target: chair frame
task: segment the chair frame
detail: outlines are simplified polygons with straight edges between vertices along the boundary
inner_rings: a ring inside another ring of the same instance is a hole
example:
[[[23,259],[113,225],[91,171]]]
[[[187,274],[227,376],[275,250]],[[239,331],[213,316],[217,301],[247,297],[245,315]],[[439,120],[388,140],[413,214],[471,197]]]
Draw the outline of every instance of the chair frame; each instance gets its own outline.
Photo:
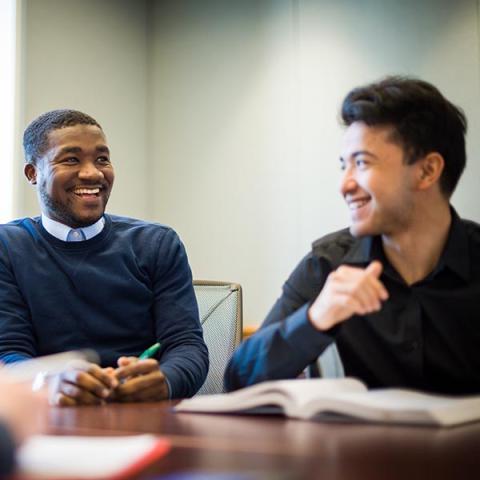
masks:
[[[236,283],[225,281],[199,280],[193,280],[193,286],[209,286],[230,287],[230,292],[238,292],[239,297],[239,301],[237,303],[237,309],[236,314],[240,321],[236,325],[235,340],[235,344],[238,345],[242,341],[243,333],[243,295],[241,285]]]

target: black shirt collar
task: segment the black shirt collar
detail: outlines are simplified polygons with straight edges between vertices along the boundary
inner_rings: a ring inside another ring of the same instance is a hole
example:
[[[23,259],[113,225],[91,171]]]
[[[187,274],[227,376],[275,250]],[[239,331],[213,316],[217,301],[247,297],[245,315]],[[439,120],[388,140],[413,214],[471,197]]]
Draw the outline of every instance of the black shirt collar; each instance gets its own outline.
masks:
[[[446,244],[438,265],[435,271],[440,271],[443,267],[447,267],[465,281],[469,281],[471,275],[470,264],[469,242],[467,230],[464,224],[453,207],[451,207],[452,221]]]
[[[446,244],[437,266],[432,273],[433,276],[444,268],[448,268],[466,282],[470,279],[470,273],[469,246],[468,235],[464,224],[453,207],[450,207],[452,217],[452,221]],[[353,265],[366,266],[373,260],[378,259],[384,264],[386,271],[392,268],[386,258],[383,250],[382,241],[380,236],[367,236],[358,238],[344,258],[344,263]]]

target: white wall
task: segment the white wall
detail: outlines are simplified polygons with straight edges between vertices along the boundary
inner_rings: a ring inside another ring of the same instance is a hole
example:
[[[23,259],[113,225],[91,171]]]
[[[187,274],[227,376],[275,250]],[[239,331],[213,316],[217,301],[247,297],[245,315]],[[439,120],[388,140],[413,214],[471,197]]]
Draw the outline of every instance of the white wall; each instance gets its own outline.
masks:
[[[283,281],[317,237],[348,224],[347,211],[337,189],[339,177],[338,149],[342,131],[337,118],[342,98],[353,87],[391,73],[417,75],[436,84],[451,100],[465,108],[470,122],[468,141],[470,164],[453,201],[463,215],[480,221],[480,209],[473,193],[479,188],[480,166],[476,158],[480,149],[478,131],[480,116],[477,2],[440,0],[407,1],[387,0],[356,0],[228,2],[190,0],[186,2],[155,2],[152,65],[153,102],[152,127],[155,140],[151,155],[154,160],[154,217],[176,226],[187,245],[195,277],[225,279],[241,282],[245,290],[245,323],[259,324],[280,292]]]
[[[24,2],[24,23],[23,42],[24,67],[23,71],[24,91],[22,118],[23,127],[40,114],[48,110],[59,108],[72,108],[87,112],[97,119],[104,128],[111,147],[117,175],[109,206],[110,211],[135,216],[144,216],[148,209],[148,194],[149,176],[148,171],[146,110],[147,60],[148,54],[146,0],[29,0]],[[19,215],[36,215],[39,211],[34,190],[26,181],[20,181]]]
[[[12,120],[15,116],[15,49],[16,27],[16,7],[15,0],[3,0],[0,4],[0,60],[2,64],[2,73],[0,76],[0,104],[2,107],[0,114],[0,158],[9,159],[13,157],[15,148],[14,141],[14,123]],[[14,183],[13,168],[12,162],[5,162],[2,166],[2,191],[0,199],[0,223],[6,222],[11,218],[13,209],[13,187]]]
[[[315,238],[348,224],[347,211],[338,192],[338,149],[342,131],[337,118],[340,104],[348,89],[391,73],[412,73],[436,84],[450,99],[464,108],[470,121],[468,140],[469,165],[452,202],[462,214],[480,222],[480,210],[475,195],[480,185],[480,140],[476,134],[480,125],[478,0],[403,0],[201,0],[130,0],[27,0],[25,118],[29,120],[47,109],[68,105],[90,112],[103,123],[114,151],[117,179],[109,210],[164,222],[175,227],[185,241],[195,278],[232,280],[243,284],[245,324],[259,324],[279,293],[282,283]],[[34,195],[22,193],[24,204],[21,214],[36,211]]]
[[[151,156],[155,160],[154,177],[155,218],[175,226],[186,243],[195,277],[237,281],[245,288],[245,321],[257,322],[263,317],[284,277],[308,244],[298,247],[298,188],[291,182],[297,174],[295,129],[291,130],[294,105],[291,96],[294,87],[290,62],[292,58],[291,1],[257,2],[201,2],[190,1],[184,9],[157,1],[154,16],[156,26],[153,38],[153,121],[154,141]]]

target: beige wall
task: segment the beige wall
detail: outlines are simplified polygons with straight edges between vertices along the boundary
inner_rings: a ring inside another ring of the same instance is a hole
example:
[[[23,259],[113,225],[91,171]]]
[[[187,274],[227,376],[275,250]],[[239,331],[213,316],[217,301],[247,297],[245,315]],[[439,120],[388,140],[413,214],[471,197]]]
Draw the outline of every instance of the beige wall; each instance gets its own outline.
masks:
[[[347,211],[337,190],[339,176],[338,149],[342,131],[337,120],[339,106],[344,95],[352,87],[390,73],[416,74],[438,85],[448,97],[465,108],[470,121],[470,132],[478,131],[480,116],[478,35],[476,1],[451,2],[447,0],[402,1],[392,0],[222,2],[202,2],[201,8],[192,0],[180,8],[171,2],[155,3],[152,63],[153,105],[152,127],[157,143],[150,157],[155,160],[154,217],[176,226],[187,245],[196,277],[230,279],[240,282],[245,288],[245,322],[259,323],[279,293],[282,283],[316,237],[348,224]],[[480,209],[473,195],[480,185],[479,137],[468,135],[470,164],[453,202],[464,215],[480,221]]]
[[[149,208],[146,192],[149,188],[146,111],[147,59],[147,16],[145,0],[23,0],[24,30],[21,36],[24,69],[22,73],[23,89],[21,120],[23,127],[34,118],[45,111],[57,108],[72,108],[85,111],[95,117],[104,127],[111,146],[117,172],[116,185],[111,198],[110,211],[136,216],[144,216]],[[36,198],[31,187],[21,180],[18,207],[19,214],[38,214]]]
[[[338,193],[338,149],[342,131],[337,120],[339,106],[345,93],[352,87],[390,73],[412,73],[436,84],[449,98],[464,108],[471,124],[468,139],[469,166],[452,201],[462,215],[480,221],[480,209],[474,195],[480,186],[480,140],[476,134],[480,121],[480,64],[477,9],[479,0],[427,0],[419,1],[375,0],[241,0],[173,0],[169,1],[101,0],[26,0],[25,85],[25,120],[49,108],[67,105],[89,111],[103,123],[113,149],[118,178],[109,210],[172,224],[185,241],[195,278],[233,280],[244,285],[245,323],[259,324],[280,291],[281,284],[315,238],[348,224],[347,212]],[[22,192],[20,214],[35,212],[33,195]]]

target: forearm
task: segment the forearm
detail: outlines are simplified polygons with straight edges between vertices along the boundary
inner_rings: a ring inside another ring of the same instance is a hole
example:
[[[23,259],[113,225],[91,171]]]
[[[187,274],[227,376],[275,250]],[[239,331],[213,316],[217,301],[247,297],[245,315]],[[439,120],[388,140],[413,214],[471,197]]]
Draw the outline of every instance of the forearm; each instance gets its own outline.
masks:
[[[160,358],[160,368],[168,380],[170,392],[170,398],[185,398],[193,396],[199,389],[202,385],[207,375],[209,364],[207,346],[202,342],[185,343],[180,345],[168,352]]]
[[[323,351],[334,339],[327,333],[320,332],[313,327],[307,317],[308,303],[283,320],[264,326],[255,334],[241,345],[232,358],[225,373],[225,385],[227,390],[233,390],[268,380],[294,378],[298,376],[310,363],[314,362]]]
[[[30,359],[32,357],[28,355],[23,354],[16,352],[12,352],[7,350],[7,351],[0,353],[0,361],[5,364],[10,364]]]
[[[29,309],[16,282],[16,278],[10,266],[4,256],[4,252],[0,251],[0,334],[0,360],[4,363],[12,363],[30,358],[36,356],[35,339],[33,331]]]

